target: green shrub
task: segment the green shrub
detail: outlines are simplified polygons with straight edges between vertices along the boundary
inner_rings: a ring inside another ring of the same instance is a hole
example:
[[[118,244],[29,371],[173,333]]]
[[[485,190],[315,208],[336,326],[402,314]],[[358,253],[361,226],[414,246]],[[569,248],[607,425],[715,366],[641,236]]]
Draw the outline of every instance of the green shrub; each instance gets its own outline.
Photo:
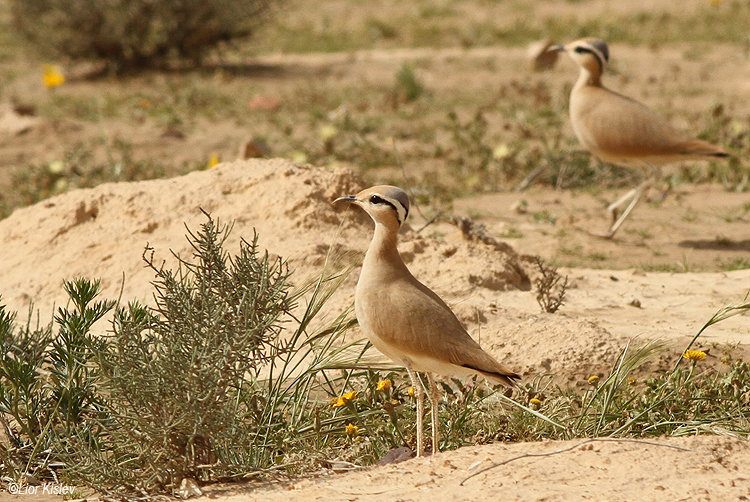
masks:
[[[270,0],[13,0],[12,8],[14,23],[19,32],[46,54],[78,59],[106,61],[112,70],[120,72],[135,68],[161,66],[173,58],[190,59],[198,63],[208,50],[224,42],[251,35],[264,19],[264,15],[275,2]]]
[[[63,284],[73,303],[73,308],[60,308],[55,316],[58,332],[53,335],[53,323],[31,330],[30,323],[16,332],[13,325],[15,314],[7,312],[4,305],[0,305],[0,418],[10,442],[0,448],[3,470],[15,480],[38,469],[45,470],[50,461],[49,452],[56,448],[56,440],[76,431],[79,424],[96,414],[101,408],[101,401],[97,391],[99,372],[93,363],[99,343],[90,333],[91,327],[115,305],[110,301],[94,301],[99,291],[99,283],[78,278]],[[40,452],[47,452],[44,458],[36,457]]]
[[[301,431],[312,429],[318,397],[326,403],[345,385],[341,376],[323,374],[332,367],[340,375],[342,353],[362,342],[345,343],[340,339],[351,324],[351,311],[311,329],[311,323],[346,274],[323,277],[293,290],[285,261],[259,253],[256,234],[251,242],[241,240],[239,255],[231,256],[222,248],[231,230],[209,218],[200,231],[187,235],[194,251],[191,259],[180,258],[176,272],[155,264],[149,247],[143,255],[147,265],[156,273],[154,309],[133,302],[116,308],[110,334],[92,335],[92,326],[116,305],[111,301],[97,301],[99,282],[80,279],[64,283],[73,306],[58,309],[54,327],[14,329],[15,316],[0,305],[0,420],[12,440],[0,446],[0,473],[19,483],[28,475],[46,479],[54,469],[65,480],[112,495],[128,493],[174,493],[185,478],[201,482],[256,472],[275,472],[277,459],[310,445],[297,439]],[[301,316],[292,314],[304,293],[307,305]],[[339,420],[329,421],[336,428]]]
[[[404,63],[396,74],[396,89],[395,93],[398,101],[407,102],[414,101],[424,94],[425,90],[423,83],[414,72],[414,66],[409,64]]]
[[[198,466],[218,462],[220,451],[247,443],[260,425],[241,401],[266,400],[256,389],[247,390],[246,372],[256,377],[264,365],[290,348],[280,338],[282,320],[295,306],[295,297],[290,295],[289,273],[281,260],[258,254],[257,237],[251,242],[241,241],[240,254],[233,261],[221,247],[229,231],[209,220],[198,234],[189,234],[195,253],[193,262],[182,259],[176,272],[155,266],[152,256],[145,256],[147,265],[155,271],[156,307],[151,310],[134,302],[117,310],[111,336],[99,352],[100,367],[105,381],[107,417],[96,425],[102,427],[93,452],[99,462],[92,473],[102,476],[108,486],[124,483],[128,488],[169,489],[186,477],[200,479],[202,473]],[[91,456],[88,443],[77,443],[84,459]]]
[[[283,260],[259,253],[256,234],[251,242],[241,240],[239,255],[232,257],[222,247],[231,230],[209,218],[198,233],[188,233],[194,252],[191,260],[180,258],[176,272],[156,265],[148,247],[143,258],[155,273],[155,308],[147,308],[135,302],[116,310],[112,335],[105,338],[97,353],[102,379],[102,414],[81,424],[76,434],[68,438],[64,457],[70,477],[102,491],[174,492],[186,477],[200,482],[272,468],[277,456],[284,453],[284,439],[313,417],[305,405],[323,366],[314,365],[329,353],[310,354],[322,337],[306,332],[309,324],[337,282],[318,281],[307,310],[287,335],[282,337],[283,325],[294,320],[292,313],[305,287],[292,292],[288,268]],[[323,340],[336,339],[349,325],[340,318],[324,329]],[[304,369],[300,365],[302,360],[313,364]]]

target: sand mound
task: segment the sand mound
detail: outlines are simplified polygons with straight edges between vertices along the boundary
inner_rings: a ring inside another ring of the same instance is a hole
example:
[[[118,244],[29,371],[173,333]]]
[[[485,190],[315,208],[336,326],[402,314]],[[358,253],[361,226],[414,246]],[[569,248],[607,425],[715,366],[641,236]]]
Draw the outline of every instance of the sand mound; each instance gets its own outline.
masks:
[[[121,287],[123,300],[151,301],[153,272],[144,266],[142,255],[147,244],[154,248],[156,259],[175,265],[170,251],[189,258],[191,251],[186,237],[186,227],[196,231],[206,219],[203,209],[221,222],[235,224],[226,249],[236,253],[240,237],[250,239],[257,230],[261,247],[290,261],[295,282],[320,274],[331,247],[353,266],[359,265],[371,237],[372,223],[359,209],[334,208],[331,202],[337,197],[359,191],[364,183],[348,169],[330,170],[276,159],[239,161],[172,179],[101,185],[93,189],[76,190],[16,211],[0,223],[0,242],[5,260],[0,261],[0,294],[10,309],[19,311],[23,320],[32,300],[43,321],[50,319],[53,306],[66,303],[62,280],[80,276],[101,279],[105,298],[119,298]],[[680,283],[680,288],[694,287],[685,275],[631,275],[625,280],[612,283],[607,272],[578,271],[566,305],[557,315],[542,314],[536,304],[533,283],[536,268],[531,257],[517,254],[509,245],[443,221],[418,233],[406,227],[400,239],[401,254],[413,273],[448,302],[473,336],[493,355],[524,375],[542,372],[561,373],[578,380],[594,369],[609,366],[626,340],[642,332],[654,315],[652,297],[668,299],[664,285]],[[352,304],[357,268],[327,306],[327,314],[334,317]],[[746,283],[747,272],[740,271],[710,279],[733,290]],[[631,295],[625,287],[644,294],[659,289],[643,298],[644,309],[622,308]],[[665,306],[658,314],[668,326],[672,321],[664,317],[669,310]],[[707,311],[690,322],[704,322],[711,314]],[[669,313],[684,324],[685,311]],[[714,309],[716,298],[705,308]],[[691,313],[700,308],[699,298]],[[737,334],[737,325],[727,324]]]
[[[321,271],[331,245],[355,266],[359,264],[371,236],[372,222],[357,209],[334,208],[330,202],[341,195],[355,193],[364,187],[360,179],[349,170],[327,170],[276,159],[239,161],[174,179],[100,185],[94,189],[76,190],[19,210],[0,223],[0,240],[8,258],[0,263],[0,293],[10,308],[25,314],[32,300],[44,319],[49,319],[54,305],[64,304],[67,300],[61,286],[64,279],[80,276],[101,279],[104,297],[117,299],[123,287],[122,299],[151,302],[153,272],[145,267],[141,256],[147,243],[156,250],[156,258],[174,262],[169,250],[186,258],[192,252],[185,237],[186,227],[196,231],[206,219],[201,208],[223,223],[235,223],[227,249],[236,252],[239,237],[252,238],[254,228],[259,233],[261,246],[289,260],[297,278],[309,277]],[[415,275],[445,298],[454,308],[458,316],[495,356],[527,374],[540,370],[557,370],[595,354],[598,359],[613,352],[598,350],[607,334],[594,326],[580,329],[581,323],[561,316],[538,316],[498,309],[504,291],[526,291],[530,298],[533,269],[531,257],[517,255],[510,246],[470,238],[452,225],[442,223],[419,234],[407,228],[401,237],[401,253]],[[334,316],[352,304],[356,271],[327,307]],[[565,342],[564,351],[547,343],[552,335]]]
[[[92,189],[76,190],[17,211],[0,223],[0,240],[5,257],[0,266],[0,293],[11,309],[24,310],[32,300],[43,314],[66,300],[61,287],[63,279],[79,276],[102,279],[103,292],[107,297],[117,298],[125,274],[123,298],[149,300],[152,274],[143,267],[141,256],[147,242],[156,249],[157,258],[170,259],[169,249],[186,257],[190,250],[185,237],[186,227],[195,230],[206,220],[201,208],[224,223],[236,222],[229,251],[238,249],[233,245],[241,236],[252,237],[252,228],[256,228],[261,237],[261,245],[282,256],[303,256],[314,242],[309,235],[321,236],[339,223],[339,217],[330,206],[330,201],[339,194],[360,189],[360,183],[350,171],[333,172],[295,165],[281,160],[239,162],[173,179],[131,183],[105,184]]]
[[[240,237],[252,238],[254,228],[259,234],[261,246],[287,259],[299,275],[318,274],[332,243],[341,252],[350,252],[352,263],[359,262],[370,238],[369,220],[359,212],[334,208],[331,203],[338,196],[355,193],[364,187],[361,180],[349,170],[332,171],[275,159],[240,161],[173,179],[130,183],[108,183],[92,189],[76,190],[19,210],[0,223],[0,238],[6,259],[0,263],[0,293],[10,308],[25,313],[31,300],[46,319],[54,306],[67,301],[61,286],[63,280],[78,276],[101,279],[104,296],[118,298],[124,274],[123,298],[150,301],[153,273],[145,268],[141,256],[147,243],[155,249],[157,259],[172,260],[169,250],[182,256],[190,256],[185,227],[196,231],[206,219],[202,209],[221,222],[235,224],[227,249],[233,252]],[[402,251],[405,259],[424,280],[446,290],[456,297],[479,287],[494,291],[530,287],[525,263],[514,252],[502,252],[481,243],[462,239],[460,234],[424,236],[407,230],[402,239]]]

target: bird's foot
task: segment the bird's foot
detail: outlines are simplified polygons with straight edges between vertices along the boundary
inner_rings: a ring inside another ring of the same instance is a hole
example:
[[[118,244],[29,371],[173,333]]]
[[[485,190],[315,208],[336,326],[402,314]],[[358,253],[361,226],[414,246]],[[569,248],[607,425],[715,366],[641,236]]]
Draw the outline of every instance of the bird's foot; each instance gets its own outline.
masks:
[[[589,235],[597,238],[610,240],[613,239],[615,233],[611,230],[608,231],[604,233],[592,232],[585,232]]]
[[[620,215],[618,208],[611,208],[609,211],[612,223],[616,223]]]

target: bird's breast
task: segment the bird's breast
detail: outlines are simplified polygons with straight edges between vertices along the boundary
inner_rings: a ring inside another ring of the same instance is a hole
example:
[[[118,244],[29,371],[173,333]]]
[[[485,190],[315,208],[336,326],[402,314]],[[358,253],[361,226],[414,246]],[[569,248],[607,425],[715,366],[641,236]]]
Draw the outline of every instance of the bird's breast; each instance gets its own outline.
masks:
[[[584,149],[595,155],[599,156],[600,151],[598,137],[601,128],[606,125],[595,119],[597,106],[600,102],[600,97],[595,93],[586,92],[590,89],[583,89],[575,90],[571,95],[570,106],[569,113],[570,111],[571,124],[575,134]]]

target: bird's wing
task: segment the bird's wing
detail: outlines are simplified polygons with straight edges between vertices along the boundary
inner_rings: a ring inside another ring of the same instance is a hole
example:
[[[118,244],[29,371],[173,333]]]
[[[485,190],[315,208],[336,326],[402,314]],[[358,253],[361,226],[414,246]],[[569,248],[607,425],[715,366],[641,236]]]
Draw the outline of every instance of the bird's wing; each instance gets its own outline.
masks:
[[[576,114],[581,127],[589,132],[588,137],[596,144],[595,149],[601,152],[606,152],[608,157],[616,157],[625,159],[670,156],[700,157],[701,156],[726,154],[721,149],[701,140],[694,138],[685,132],[675,128],[660,115],[637,101],[604,88],[588,87],[579,90],[580,94],[577,99],[578,109],[570,111]]]
[[[387,305],[388,312],[378,317],[382,320],[375,329],[380,339],[401,352],[424,358],[428,358],[471,369],[505,383],[510,383],[509,378],[518,378],[517,375],[499,363],[482,349],[479,345],[467,332],[447,304],[428,288],[412,277],[405,280],[390,284],[388,288],[383,288],[378,303],[381,307]]]

